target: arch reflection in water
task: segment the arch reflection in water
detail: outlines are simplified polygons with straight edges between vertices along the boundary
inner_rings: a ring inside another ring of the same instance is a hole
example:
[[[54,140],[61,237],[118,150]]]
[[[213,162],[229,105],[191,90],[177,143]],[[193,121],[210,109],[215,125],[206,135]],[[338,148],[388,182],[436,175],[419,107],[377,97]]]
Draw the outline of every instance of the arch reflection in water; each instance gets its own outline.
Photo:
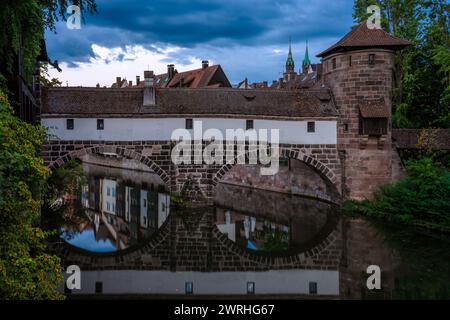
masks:
[[[65,213],[67,222],[62,228],[61,237],[68,243],[76,247],[93,252],[112,252],[121,250],[144,242],[156,232],[166,220],[170,212],[170,198],[161,179],[154,173],[110,167],[82,162],[83,168],[87,178],[87,183],[71,195],[72,200]]]
[[[248,188],[221,183],[217,187],[217,191],[215,199],[216,209],[216,225],[219,230],[227,235],[229,239],[241,247],[255,251],[280,253],[290,251],[300,251],[309,249],[322,240],[333,231],[338,220],[338,205],[301,196],[258,189]]]

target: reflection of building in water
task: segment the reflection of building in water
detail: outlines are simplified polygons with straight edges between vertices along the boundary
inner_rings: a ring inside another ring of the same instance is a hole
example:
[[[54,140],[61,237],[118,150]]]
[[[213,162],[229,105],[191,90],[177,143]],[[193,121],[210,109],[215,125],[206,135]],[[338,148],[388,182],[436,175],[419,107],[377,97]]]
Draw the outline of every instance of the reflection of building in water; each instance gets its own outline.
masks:
[[[104,212],[112,214],[116,214],[116,190],[117,182],[113,180],[105,179],[101,179],[102,188],[101,197],[102,201],[101,202],[102,206],[101,210]]]
[[[83,165],[88,168],[89,175],[87,185],[82,186],[81,195],[81,204],[88,209],[88,214],[95,230],[95,237],[96,241],[108,239],[114,244],[118,250],[123,249],[140,241],[148,237],[152,234],[163,224],[170,212],[169,208],[170,204],[170,196],[160,192],[160,186],[152,183],[135,183],[127,179],[126,174],[126,170],[120,170],[120,175],[108,176],[94,165]],[[100,170],[95,174],[96,169]]]
[[[167,218],[170,212],[170,196],[166,194],[160,193],[158,193],[158,214],[156,226],[157,225],[158,229]]]
[[[267,242],[277,234],[284,236],[279,240],[288,245],[289,236],[290,230],[289,226],[274,222],[261,217],[252,216],[235,211],[218,207],[216,210],[216,226],[222,233],[227,234],[229,239],[248,249],[258,250],[265,249],[267,245]]]

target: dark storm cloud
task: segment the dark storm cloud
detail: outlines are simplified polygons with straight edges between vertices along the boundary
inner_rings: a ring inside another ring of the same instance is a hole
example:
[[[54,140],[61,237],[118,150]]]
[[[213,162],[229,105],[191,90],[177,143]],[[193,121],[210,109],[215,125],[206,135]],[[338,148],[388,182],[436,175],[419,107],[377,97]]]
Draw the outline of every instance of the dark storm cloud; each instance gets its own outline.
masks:
[[[57,25],[57,35],[47,33],[49,51],[61,60],[85,60],[92,55],[91,46],[92,42],[107,47],[115,47],[130,44],[140,44],[146,47],[153,43],[165,43],[189,48],[204,43],[215,43],[222,46],[241,45],[265,45],[285,43],[290,36],[294,39],[309,37],[331,37],[341,33],[348,22],[348,11],[351,0],[341,1],[308,1],[294,0],[284,1],[262,0],[255,1],[235,0],[161,0],[157,1],[139,0],[135,1],[113,0],[97,0],[98,14],[91,16],[87,14],[81,30],[68,30],[63,22]]]

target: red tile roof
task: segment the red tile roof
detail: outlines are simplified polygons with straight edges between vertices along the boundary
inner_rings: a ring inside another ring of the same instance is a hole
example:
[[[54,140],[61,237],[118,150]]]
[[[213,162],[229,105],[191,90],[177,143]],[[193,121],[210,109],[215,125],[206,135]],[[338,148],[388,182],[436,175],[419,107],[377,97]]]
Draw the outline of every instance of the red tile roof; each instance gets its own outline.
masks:
[[[319,57],[324,57],[332,53],[352,49],[374,47],[389,48],[393,50],[399,50],[411,44],[411,42],[393,36],[381,29],[369,29],[367,25],[367,21],[364,21],[356,27],[335,44],[326,50],[317,55]]]
[[[192,70],[184,72],[176,73],[169,83],[165,86],[169,88],[178,87],[198,88],[211,86],[218,87],[231,87],[231,86],[220,65],[209,66],[209,67]]]
[[[170,88],[181,87],[194,88],[211,87],[215,88],[220,87],[231,87],[231,85],[223,70],[220,65],[209,66],[209,67],[186,71],[184,72],[175,73],[174,77],[169,82],[168,73],[156,75],[154,80],[156,88]],[[141,80],[139,84],[132,87],[134,88],[144,88],[144,80]],[[179,85],[182,80],[183,85]]]

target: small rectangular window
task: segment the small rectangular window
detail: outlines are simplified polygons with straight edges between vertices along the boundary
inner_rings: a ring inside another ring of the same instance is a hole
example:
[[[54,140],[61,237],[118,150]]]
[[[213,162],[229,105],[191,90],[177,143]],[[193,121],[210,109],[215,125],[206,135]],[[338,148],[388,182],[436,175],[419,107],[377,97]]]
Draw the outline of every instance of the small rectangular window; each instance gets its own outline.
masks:
[[[193,119],[186,119],[185,124],[185,128],[189,130],[189,129],[193,129]]]
[[[247,282],[247,294],[255,294],[255,283],[253,282]]]
[[[344,125],[344,132],[348,132],[348,125],[346,122]]]
[[[375,63],[375,54],[369,54],[368,63],[370,65],[374,65]]]
[[[102,119],[97,119],[97,130],[104,130],[104,120]]]
[[[188,294],[193,294],[193,282],[185,282],[185,293]]]
[[[98,293],[103,293],[103,283],[101,282],[95,282],[95,293],[100,294]]]
[[[254,121],[252,120],[246,120],[246,130],[249,130],[254,129]]]
[[[349,66],[352,66],[352,57],[350,54],[349,59]]]
[[[307,132],[311,133],[315,132],[315,122],[311,121],[312,122],[308,122],[307,125]]]
[[[336,67],[336,58],[333,58],[332,61],[332,68],[335,69],[336,69],[337,65]]]
[[[67,131],[68,130],[73,130],[74,128],[74,119],[67,119],[66,124]]]
[[[309,293],[312,294],[317,294],[317,282],[309,282]]]

